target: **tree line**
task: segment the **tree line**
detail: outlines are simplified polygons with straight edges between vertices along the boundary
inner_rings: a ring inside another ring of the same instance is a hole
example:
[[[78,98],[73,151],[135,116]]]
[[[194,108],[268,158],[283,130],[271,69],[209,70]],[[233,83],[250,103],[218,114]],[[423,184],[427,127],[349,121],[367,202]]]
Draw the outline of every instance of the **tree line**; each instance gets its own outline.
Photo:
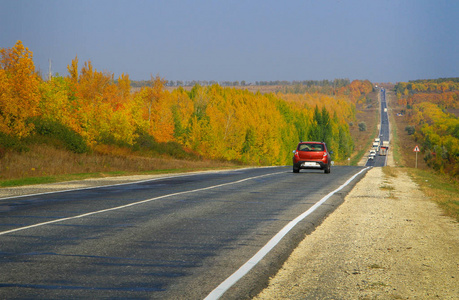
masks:
[[[406,82],[400,82],[395,85],[395,91],[399,99],[401,96],[405,97],[420,93],[439,93],[459,91],[459,77],[457,78],[445,78],[426,80],[418,80]]]
[[[236,81],[226,81],[204,80],[165,80],[165,86],[172,87],[186,86],[188,87],[197,85],[206,86],[217,84],[224,86],[301,86],[306,88],[317,87],[326,87],[341,88],[347,86],[351,83],[349,79],[345,79],[323,80],[318,80],[288,81],[284,80],[268,81],[263,81],[247,82],[246,80]],[[131,83],[132,87],[138,87],[151,86],[151,80],[132,80]]]
[[[414,135],[415,140],[420,143],[422,152],[424,153],[424,159],[429,166],[442,173],[446,173],[456,177],[459,175],[459,118],[447,110],[459,108],[459,81],[454,78],[450,79],[446,78],[439,80],[425,80],[407,83],[398,83],[396,87],[397,95],[399,104],[405,106],[408,118],[411,125],[406,128],[409,133]]]
[[[68,66],[68,76],[55,76],[47,80],[42,80],[34,69],[33,54],[19,41],[12,49],[0,49],[0,142],[5,148],[12,139],[22,139],[35,134],[60,133],[72,151],[79,152],[93,151],[105,144],[136,149],[148,148],[153,143],[173,143],[191,152],[213,159],[235,160],[247,163],[266,165],[281,165],[291,163],[291,152],[300,140],[324,140],[334,152],[334,160],[342,160],[350,156],[354,146],[349,129],[349,122],[354,121],[356,103],[365,97],[372,87],[368,82],[354,81],[339,93],[333,96],[321,94],[261,94],[214,84],[209,86],[195,85],[189,92],[180,87],[171,91],[165,89],[167,81],[159,76],[152,77],[149,84],[135,93],[131,91],[131,81],[126,73],[115,79],[112,73],[98,71],[89,60],[80,67],[77,56]]]

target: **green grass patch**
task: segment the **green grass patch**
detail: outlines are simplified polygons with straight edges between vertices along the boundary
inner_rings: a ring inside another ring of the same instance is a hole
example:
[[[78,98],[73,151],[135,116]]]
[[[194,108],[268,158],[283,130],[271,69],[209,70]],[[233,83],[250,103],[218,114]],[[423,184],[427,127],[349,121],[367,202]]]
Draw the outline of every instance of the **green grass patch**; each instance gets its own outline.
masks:
[[[45,177],[32,177],[20,179],[13,179],[0,181],[0,187],[11,187],[29,185],[42,184],[53,183],[58,181],[55,177],[51,176],[47,176]]]
[[[390,124],[394,124],[391,127],[392,134],[392,138],[390,148],[390,150],[393,156],[396,165],[401,166],[403,165],[401,152],[399,144],[400,143],[397,131],[397,128],[396,123],[394,119],[393,114],[390,114]]]
[[[69,181],[76,180],[82,180],[90,178],[99,178],[113,176],[118,176],[123,175],[124,172],[111,172],[107,173],[86,173],[80,174],[58,175],[54,176],[32,177],[27,177],[18,179],[0,180],[0,187],[13,187],[31,185],[41,184],[45,184]]]

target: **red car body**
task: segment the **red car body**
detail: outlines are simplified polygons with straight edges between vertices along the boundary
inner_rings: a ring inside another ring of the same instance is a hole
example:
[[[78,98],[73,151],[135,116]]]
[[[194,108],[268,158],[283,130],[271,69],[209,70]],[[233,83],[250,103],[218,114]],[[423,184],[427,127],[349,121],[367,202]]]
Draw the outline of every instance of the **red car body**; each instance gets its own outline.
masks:
[[[293,172],[298,173],[302,169],[317,169],[324,170],[324,173],[330,173],[331,169],[331,161],[330,154],[325,143],[323,142],[313,142],[300,142],[294,152],[293,161]]]

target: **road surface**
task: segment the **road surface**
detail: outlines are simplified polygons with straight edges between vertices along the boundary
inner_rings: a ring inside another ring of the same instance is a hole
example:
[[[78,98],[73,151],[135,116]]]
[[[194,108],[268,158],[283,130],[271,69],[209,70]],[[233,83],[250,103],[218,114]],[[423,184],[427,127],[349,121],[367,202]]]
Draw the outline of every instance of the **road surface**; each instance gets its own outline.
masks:
[[[363,170],[359,167],[333,167],[331,174],[313,170],[293,174],[290,167],[258,168],[176,176],[130,184],[4,199],[0,199],[0,299],[23,298],[137,298],[160,299],[203,299],[249,260],[277,234],[281,229],[337,188],[343,188],[301,221],[246,275],[227,291],[223,298],[239,298],[255,294],[288,256],[305,234],[310,232],[341,203],[344,196],[361,177],[363,173],[348,185],[342,186],[352,176]]]
[[[380,121],[381,119],[379,136],[380,140],[380,147],[384,141],[390,141],[390,132],[388,112],[385,90],[384,88],[380,88]],[[377,153],[373,160],[367,160],[366,166],[382,167],[387,165],[387,156],[382,156]]]

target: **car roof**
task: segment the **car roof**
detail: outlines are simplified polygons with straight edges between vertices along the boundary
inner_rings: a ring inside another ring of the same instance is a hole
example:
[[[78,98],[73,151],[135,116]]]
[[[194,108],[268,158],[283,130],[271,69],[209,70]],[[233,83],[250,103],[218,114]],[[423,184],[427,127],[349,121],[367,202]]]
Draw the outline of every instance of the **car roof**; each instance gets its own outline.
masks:
[[[325,144],[324,142],[310,141],[303,141],[299,143],[302,144],[307,144],[305,143],[310,144]]]

